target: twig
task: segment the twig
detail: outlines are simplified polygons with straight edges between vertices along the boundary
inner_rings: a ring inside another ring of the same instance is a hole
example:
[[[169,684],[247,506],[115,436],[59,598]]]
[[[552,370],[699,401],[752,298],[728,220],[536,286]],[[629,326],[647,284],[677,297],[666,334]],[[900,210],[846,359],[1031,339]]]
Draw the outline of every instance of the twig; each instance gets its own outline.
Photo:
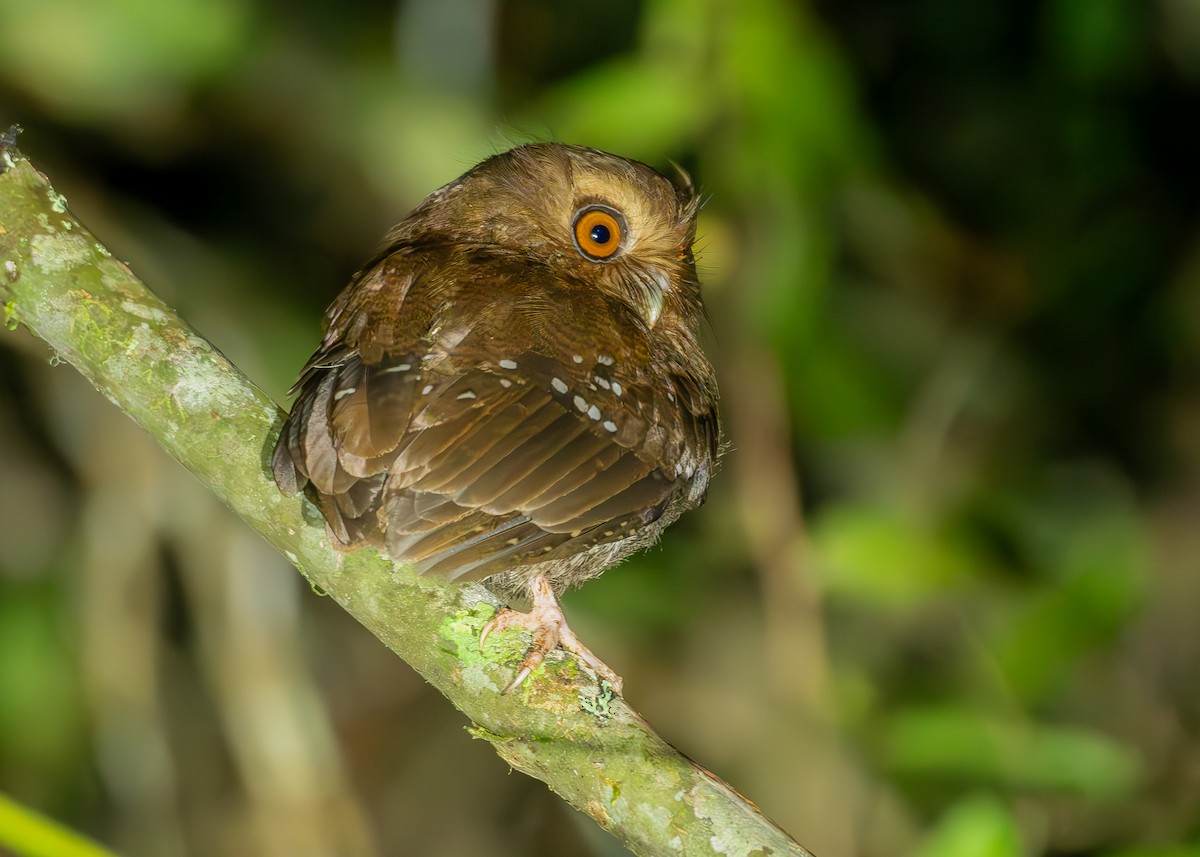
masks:
[[[116,857],[113,853],[90,840],[54,821],[35,812],[0,793],[0,847],[0,852],[9,853],[5,848],[22,857]]]

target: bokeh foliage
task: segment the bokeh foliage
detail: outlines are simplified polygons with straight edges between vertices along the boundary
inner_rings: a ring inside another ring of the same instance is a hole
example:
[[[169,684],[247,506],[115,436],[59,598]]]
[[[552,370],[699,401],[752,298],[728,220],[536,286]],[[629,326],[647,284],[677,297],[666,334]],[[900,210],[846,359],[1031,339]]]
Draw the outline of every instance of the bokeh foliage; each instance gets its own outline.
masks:
[[[320,312],[389,226],[429,191],[490,152],[527,139],[565,139],[692,171],[706,194],[700,251],[730,449],[705,508],[683,519],[656,549],[568,597],[566,608],[590,645],[624,674],[629,697],[670,741],[733,783],[819,855],[1175,857],[1200,852],[1200,129],[1200,10],[1192,0],[1050,0],[1043,2],[672,0],[608,3],[465,0],[256,5],[236,0],[0,0],[0,124],[25,124],[24,147],[50,172],[76,212],[173,305],[279,400],[316,340]],[[104,401],[25,334],[0,335],[0,789],[129,854],[605,854],[614,846],[533,783],[509,775],[436,695],[327,601],[318,597]]]

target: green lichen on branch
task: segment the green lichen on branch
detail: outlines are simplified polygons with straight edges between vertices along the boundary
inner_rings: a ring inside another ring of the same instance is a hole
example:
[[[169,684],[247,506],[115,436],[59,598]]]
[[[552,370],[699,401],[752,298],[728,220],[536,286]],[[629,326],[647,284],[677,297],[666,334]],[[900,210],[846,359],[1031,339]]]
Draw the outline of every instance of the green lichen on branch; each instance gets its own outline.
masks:
[[[297,566],[314,588],[329,595],[447,697],[476,724],[472,733],[489,741],[511,766],[538,778],[637,853],[647,855],[804,855],[808,853],[724,784],[665,744],[629,706],[573,657],[557,652],[517,692],[502,696],[528,640],[517,631],[494,635],[481,652],[478,632],[500,603],[480,585],[442,587],[366,549],[344,554],[334,550],[300,498],[281,495],[263,463],[282,423],[279,409],[212,346],[180,320],[70,214],[61,195],[13,147],[15,137],[0,134],[0,294],[6,326],[24,325],[91,381],[99,391],[151,433],[161,445]]]
[[[598,688],[592,689],[581,689],[579,699],[581,708],[598,719],[604,719],[612,715],[612,705],[616,698],[616,695],[611,684],[608,680],[602,680]]]

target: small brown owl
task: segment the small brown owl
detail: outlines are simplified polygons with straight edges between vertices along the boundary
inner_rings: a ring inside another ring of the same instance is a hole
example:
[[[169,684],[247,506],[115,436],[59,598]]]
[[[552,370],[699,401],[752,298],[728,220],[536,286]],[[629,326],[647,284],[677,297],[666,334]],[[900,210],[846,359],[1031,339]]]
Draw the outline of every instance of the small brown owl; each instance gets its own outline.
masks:
[[[720,443],[716,381],[698,341],[704,315],[692,249],[699,200],[685,174],[675,184],[648,166],[595,150],[553,143],[522,146],[490,158],[428,197],[388,235],[387,248],[349,283],[327,312],[325,337],[297,381],[298,398],[278,441],[273,464],[276,481],[286,493],[303,489],[322,512],[335,545],[372,545],[428,574],[450,581],[482,580],[504,596],[528,595],[531,612],[502,611],[486,626],[481,643],[491,631],[519,625],[533,632],[533,644],[506,692],[519,685],[556,645],[576,653],[619,690],[620,678],[580,643],[566,623],[555,596],[654,542],[666,526],[703,501]]]

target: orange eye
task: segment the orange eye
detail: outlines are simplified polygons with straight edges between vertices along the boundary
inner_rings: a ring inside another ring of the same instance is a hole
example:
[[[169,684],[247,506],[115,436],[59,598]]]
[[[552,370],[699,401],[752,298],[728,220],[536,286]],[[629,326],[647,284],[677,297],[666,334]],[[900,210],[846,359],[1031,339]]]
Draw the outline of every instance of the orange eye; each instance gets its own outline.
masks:
[[[591,260],[602,261],[610,258],[620,250],[623,237],[623,219],[619,213],[606,207],[590,206],[577,213],[574,223],[573,232],[576,246],[583,255]]]

